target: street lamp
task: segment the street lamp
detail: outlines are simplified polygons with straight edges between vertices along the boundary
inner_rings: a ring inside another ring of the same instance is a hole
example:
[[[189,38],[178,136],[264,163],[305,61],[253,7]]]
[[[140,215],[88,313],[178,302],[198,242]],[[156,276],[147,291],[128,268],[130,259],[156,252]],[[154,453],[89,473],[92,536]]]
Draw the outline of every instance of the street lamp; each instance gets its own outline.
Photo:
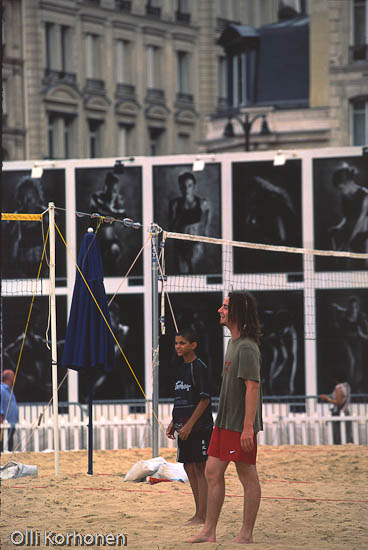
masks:
[[[265,136],[267,135],[271,135],[271,132],[268,126],[266,118],[266,114],[262,114],[260,113],[253,116],[253,118],[250,118],[249,113],[244,113],[244,120],[237,116],[229,116],[228,121],[225,127],[223,135],[226,137],[234,137],[235,135],[234,129],[233,127],[232,118],[235,118],[239,123],[243,129],[245,138],[245,151],[249,151],[250,131],[253,124],[257,119],[262,118],[261,130],[259,135]]]

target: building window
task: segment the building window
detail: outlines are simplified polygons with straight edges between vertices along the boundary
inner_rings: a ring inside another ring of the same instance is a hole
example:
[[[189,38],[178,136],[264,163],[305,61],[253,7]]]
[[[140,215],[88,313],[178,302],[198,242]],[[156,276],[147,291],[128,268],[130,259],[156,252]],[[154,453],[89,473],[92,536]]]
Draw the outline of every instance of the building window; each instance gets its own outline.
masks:
[[[57,57],[56,29],[56,25],[51,23],[46,23],[45,30],[46,40],[46,68],[52,70],[58,70]]]
[[[154,46],[147,46],[147,88],[162,88],[161,84],[160,75],[160,51],[158,47]]]
[[[218,58],[218,96],[219,102],[226,104],[227,92],[227,62],[226,58],[222,56]]]
[[[53,23],[45,23],[46,67],[47,71],[56,71],[66,73],[70,73],[72,69],[72,30],[70,27],[62,25],[57,25]]]
[[[183,13],[187,13],[190,11],[189,6],[189,0],[176,0],[176,7],[177,11]]]
[[[151,127],[150,129],[149,127],[149,155],[152,156],[160,155],[162,151],[162,144],[164,129],[162,128],[155,128]]]
[[[125,84],[130,82],[129,50],[129,42],[122,40],[117,40],[116,45],[116,63],[117,83],[121,84]]]
[[[188,154],[191,152],[190,149],[190,136],[187,134],[179,133],[177,136],[177,144],[176,153],[179,154]]]
[[[100,41],[99,36],[91,33],[86,34],[86,79],[97,79],[101,78],[101,68],[100,45]]]
[[[48,116],[48,157],[53,159],[74,158],[74,116],[57,113],[50,113]]]
[[[368,97],[354,100],[351,102],[352,120],[352,145],[357,146],[364,145],[368,143]]]
[[[92,119],[88,119],[88,154],[89,158],[97,158],[102,156],[102,137],[103,121]]]
[[[120,124],[118,127],[118,148],[117,155],[120,156],[127,156],[130,154],[129,150],[130,132],[132,127],[133,126],[124,124]]]
[[[255,79],[256,51],[254,50],[249,50],[233,55],[229,58],[229,64],[228,91],[227,95],[229,104],[233,107],[245,106],[253,103],[255,99]]]
[[[177,89],[178,93],[182,93],[186,94],[190,93],[189,74],[189,53],[182,51],[177,51]]]
[[[61,29],[61,70],[64,72],[71,72],[72,68],[71,64],[72,54],[72,30],[70,27],[62,25],[60,31]]]
[[[368,4],[367,0],[354,0],[353,7],[353,31],[351,51],[350,55],[351,61],[368,61]]]
[[[191,17],[190,15],[189,0],[176,0],[176,10],[175,12],[176,20],[182,23],[186,23],[189,24],[190,22]]]
[[[7,117],[7,81],[3,79],[2,98],[2,123],[4,127],[7,126],[8,122]]]
[[[146,3],[146,14],[152,16],[160,18],[161,14],[160,0],[147,0]]]
[[[287,6],[293,8],[294,10],[300,14],[305,14],[309,13],[309,0],[285,0],[283,4],[285,8]]]

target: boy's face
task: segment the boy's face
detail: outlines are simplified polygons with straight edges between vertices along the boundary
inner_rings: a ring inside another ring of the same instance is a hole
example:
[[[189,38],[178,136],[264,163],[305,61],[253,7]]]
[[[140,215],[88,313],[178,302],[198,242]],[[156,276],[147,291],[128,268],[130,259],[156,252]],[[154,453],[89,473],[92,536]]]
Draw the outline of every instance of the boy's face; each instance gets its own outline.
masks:
[[[175,337],[175,350],[178,356],[180,357],[184,356],[184,357],[194,352],[194,351],[197,346],[197,342],[191,342],[180,335],[179,335]]]

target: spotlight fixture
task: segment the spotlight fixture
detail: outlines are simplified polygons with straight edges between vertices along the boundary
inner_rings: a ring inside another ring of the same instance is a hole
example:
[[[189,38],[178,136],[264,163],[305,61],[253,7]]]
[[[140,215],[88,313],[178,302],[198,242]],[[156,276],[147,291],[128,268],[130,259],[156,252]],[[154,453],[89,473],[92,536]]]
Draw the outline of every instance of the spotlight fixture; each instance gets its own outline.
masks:
[[[193,163],[192,170],[195,171],[201,171],[204,169],[205,165],[205,161],[203,160],[195,160]]]
[[[35,162],[32,168],[31,173],[31,177],[36,179],[40,179],[42,177],[43,171],[46,168],[50,168],[55,167],[55,162],[51,161],[38,161],[40,162]]]
[[[43,169],[42,167],[35,164],[32,168],[31,174],[31,178],[39,179],[41,178],[43,173]]]
[[[281,166],[285,164],[287,160],[292,159],[298,158],[298,154],[297,153],[293,151],[286,150],[280,151],[279,149],[276,154],[273,161],[273,165],[276,166]]]
[[[276,166],[280,166],[285,164],[286,160],[286,159],[285,155],[279,152],[275,155],[273,162],[273,165]]]
[[[216,161],[216,156],[213,154],[201,154],[196,156],[192,166],[192,171],[203,171],[205,167],[206,162],[212,161]]]
[[[123,162],[120,160],[116,160],[113,170],[114,174],[123,174],[125,169]]]
[[[127,162],[133,162],[135,161],[135,157],[125,157],[127,158],[117,159],[115,162],[115,164],[113,168],[113,172],[116,174],[123,174],[125,169],[125,167],[124,163]]]

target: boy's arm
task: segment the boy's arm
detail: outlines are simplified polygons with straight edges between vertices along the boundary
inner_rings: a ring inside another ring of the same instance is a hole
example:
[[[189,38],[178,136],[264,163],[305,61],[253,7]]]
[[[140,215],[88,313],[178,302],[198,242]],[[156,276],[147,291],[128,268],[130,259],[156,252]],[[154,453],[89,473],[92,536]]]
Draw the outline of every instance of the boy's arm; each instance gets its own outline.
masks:
[[[253,448],[254,444],[254,431],[253,427],[254,421],[256,415],[258,400],[259,382],[252,380],[245,380],[245,384],[246,388],[245,393],[245,414],[242,435],[241,433],[240,441],[242,449],[246,452],[250,452]]]
[[[166,430],[166,435],[169,439],[173,439],[175,438],[174,433],[175,429],[174,431],[173,419],[172,419],[169,425]]]
[[[193,427],[198,420],[203,414],[206,409],[209,405],[210,400],[209,397],[202,397],[199,402],[190,418],[188,420],[178,433],[179,437],[183,440],[186,440],[189,436],[191,432]]]

